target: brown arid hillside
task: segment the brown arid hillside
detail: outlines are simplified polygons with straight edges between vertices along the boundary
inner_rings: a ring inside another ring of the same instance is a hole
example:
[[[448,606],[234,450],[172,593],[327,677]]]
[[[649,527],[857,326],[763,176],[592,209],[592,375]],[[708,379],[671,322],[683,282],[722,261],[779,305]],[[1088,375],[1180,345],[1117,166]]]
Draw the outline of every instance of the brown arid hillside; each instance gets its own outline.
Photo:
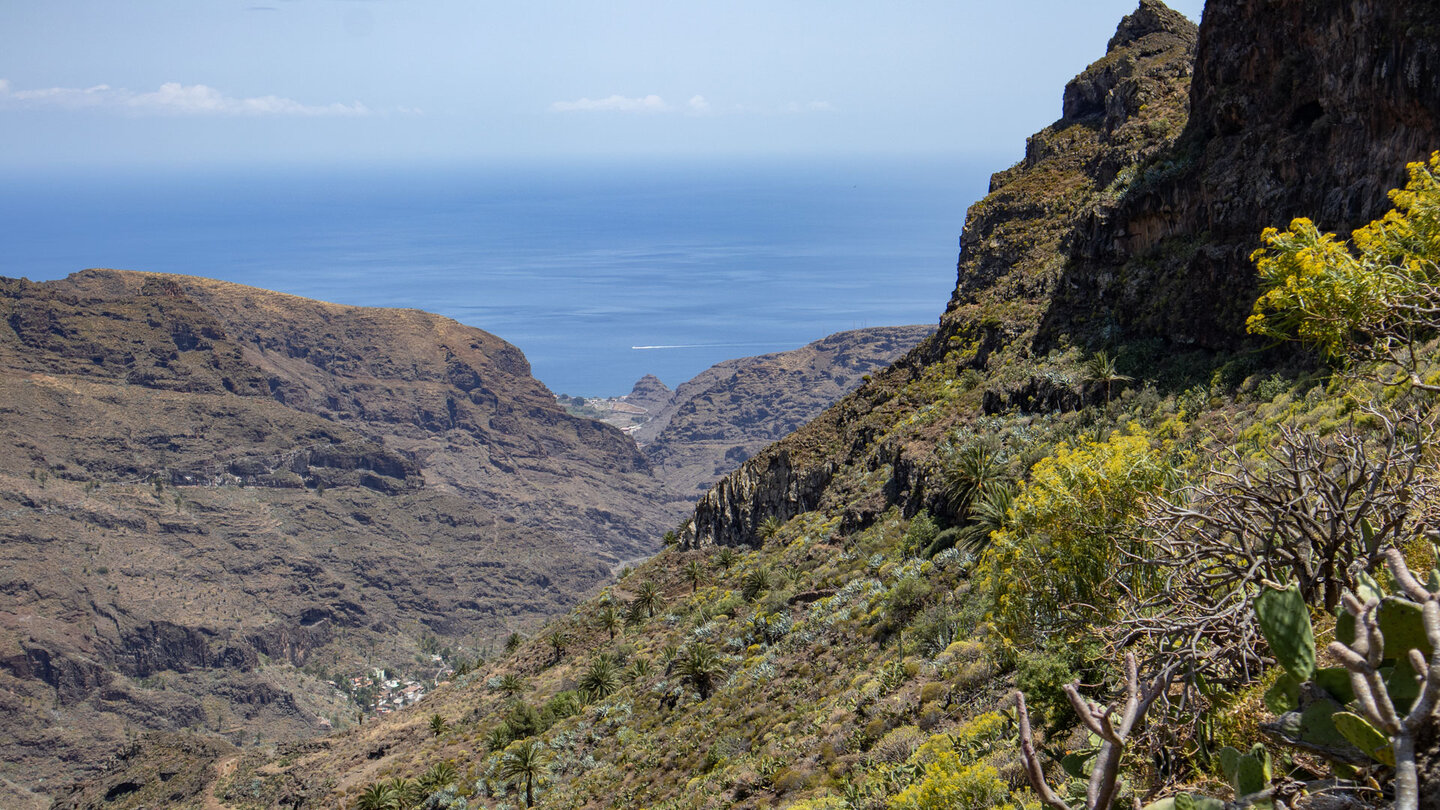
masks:
[[[642,379],[626,401],[641,404],[654,415],[633,434],[656,473],[675,496],[692,500],[707,491],[714,482],[768,445],[794,431],[860,385],[869,374],[884,369],[934,331],[930,325],[865,328],[834,334],[795,350],[726,361],[710,368],[663,396],[654,384]]]
[[[471,654],[515,629],[528,629],[604,583],[623,561],[652,554],[661,531],[676,522],[634,441],[608,426],[567,415],[531,373],[521,351],[490,334],[424,312],[337,306],[199,278],[92,269],[52,283],[0,279],[0,725],[1,806],[16,808],[19,794],[92,769],[138,728],[206,730],[234,743],[302,738],[353,720],[355,705],[324,682],[377,665],[424,669],[413,657],[423,636]]]

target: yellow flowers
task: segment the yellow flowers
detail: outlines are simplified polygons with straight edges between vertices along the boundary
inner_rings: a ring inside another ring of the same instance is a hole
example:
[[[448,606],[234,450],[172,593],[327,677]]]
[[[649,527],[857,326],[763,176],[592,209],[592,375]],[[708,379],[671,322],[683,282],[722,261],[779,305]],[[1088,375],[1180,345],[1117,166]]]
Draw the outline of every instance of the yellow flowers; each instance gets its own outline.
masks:
[[[921,781],[907,788],[889,801],[890,810],[949,810],[953,808],[982,808],[998,806],[1006,802],[1009,792],[1006,782],[1000,779],[998,769],[986,763],[963,765],[954,751],[940,751],[932,762],[926,765]]]
[[[1427,164],[1419,162],[1408,165],[1409,181],[1405,189],[1390,192],[1396,210],[1352,233],[1353,247],[1332,234],[1322,234],[1309,219],[1294,219],[1284,233],[1269,227],[1260,234],[1264,247],[1252,254],[1264,290],[1247,321],[1247,332],[1286,339],[1295,338],[1313,344],[1331,358],[1344,356],[1361,347],[1382,348],[1390,341],[1406,341],[1418,330],[1434,330],[1433,320],[1417,315],[1436,305],[1434,284],[1440,280],[1440,181],[1440,155],[1437,151]]]
[[[1062,612],[1076,604],[1098,605],[1110,603],[1099,594],[1118,563],[1117,538],[1123,537],[1126,522],[1138,513],[1145,496],[1161,491],[1173,473],[1171,442],[1156,440],[1142,430],[1133,426],[1129,432],[1112,434],[1105,442],[1090,442],[1074,447],[1061,443],[1051,455],[1036,464],[1013,504],[1011,527],[996,532],[979,569],[981,590],[992,599],[994,624],[1007,644],[1020,645],[1059,627]]]

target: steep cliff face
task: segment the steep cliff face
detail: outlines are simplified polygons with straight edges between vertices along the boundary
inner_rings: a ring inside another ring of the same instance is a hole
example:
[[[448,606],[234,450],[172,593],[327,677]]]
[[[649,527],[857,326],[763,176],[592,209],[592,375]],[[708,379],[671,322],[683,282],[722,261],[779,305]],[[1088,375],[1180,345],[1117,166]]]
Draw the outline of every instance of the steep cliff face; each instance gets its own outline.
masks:
[[[1023,161],[991,178],[991,194],[970,209],[962,236],[956,289],[934,336],[813,422],[755,457],[701,498],[684,538],[689,547],[756,542],[755,529],[768,516],[786,519],[822,504],[844,511],[846,530],[865,525],[893,503],[912,512],[939,498],[926,484],[934,470],[936,448],[948,429],[969,417],[950,400],[964,393],[943,379],[961,368],[1014,365],[1029,354],[1050,295],[1066,266],[1065,251],[1084,224],[1113,210],[1119,200],[1112,187],[1115,179],[1170,149],[1184,127],[1196,37],[1195,25],[1158,2],[1147,0],[1119,26],[1104,56],[1066,86],[1061,119],[1029,139]],[[895,430],[898,423],[918,424],[919,430]],[[1034,387],[1031,379],[1012,381],[1019,388]],[[1012,393],[1001,389],[992,395],[1006,402]]]
[[[1258,291],[1249,258],[1261,229],[1303,215],[1342,233],[1377,216],[1387,207],[1386,190],[1401,185],[1404,164],[1440,147],[1440,3],[1220,0],[1208,2],[1200,30],[1156,0],[1143,0],[1112,37],[1107,55],[1066,86],[1061,120],[1029,139],[1024,160],[992,178],[991,193],[967,212],[956,288],[935,337],[793,436],[766,450],[701,498],[688,537],[689,544],[753,542],[758,520],[797,515],[802,503],[759,494],[802,490],[828,504],[843,504],[853,525],[862,525],[890,504],[913,510],[941,506],[929,483],[936,471],[935,450],[948,431],[974,415],[933,416],[926,430],[896,430],[936,401],[925,382],[968,368],[985,372],[982,412],[1068,409],[1094,395],[1072,373],[1021,371],[1070,345],[1097,347],[1147,339],[1153,352],[1232,349],[1244,341],[1243,324]],[[866,470],[870,484],[841,470]]]
[[[1126,181],[1118,208],[1094,219],[1076,238],[1064,278],[1046,316],[1045,337],[1053,341],[1060,333],[1092,337],[1076,317],[1104,311],[1112,336],[1151,336],[1218,349],[1237,344],[1256,289],[1249,260],[1260,227],[1286,225],[1294,216],[1310,216],[1322,229],[1345,233],[1388,210],[1388,190],[1404,184],[1403,166],[1440,147],[1440,3],[1367,1],[1275,2],[1225,0],[1208,3],[1199,41],[1188,125],[1176,146],[1143,165]]]

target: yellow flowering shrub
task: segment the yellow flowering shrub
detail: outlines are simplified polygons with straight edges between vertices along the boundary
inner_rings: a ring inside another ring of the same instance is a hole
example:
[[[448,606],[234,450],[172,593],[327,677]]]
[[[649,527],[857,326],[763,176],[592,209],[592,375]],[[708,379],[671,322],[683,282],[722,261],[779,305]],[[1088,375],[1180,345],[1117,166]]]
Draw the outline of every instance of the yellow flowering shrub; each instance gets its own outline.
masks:
[[[1064,611],[1076,605],[1088,606],[1083,621],[1095,622],[1110,602],[1104,587],[1120,560],[1117,544],[1129,521],[1138,515],[1145,497],[1161,491],[1173,475],[1172,445],[1132,426],[1128,433],[1114,432],[1108,440],[1071,447],[1064,443],[1035,465],[1015,499],[1007,527],[995,532],[978,569],[980,590],[992,601],[992,622],[1006,645],[1024,646],[1061,626]]]
[[[891,799],[889,803],[890,810],[950,810],[954,808],[987,808],[1008,804],[1008,788],[995,767],[986,763],[963,764],[953,750],[940,750],[926,766],[922,778]]]
[[[1435,286],[1440,280],[1440,156],[1438,151],[1428,161],[1409,164],[1407,188],[1390,192],[1395,210],[1352,233],[1352,244],[1339,240],[1334,234],[1322,234],[1309,219],[1294,219],[1286,232],[1271,228],[1262,231],[1264,247],[1252,254],[1264,290],[1246,324],[1251,333],[1310,342],[1330,357],[1344,356],[1360,345],[1406,340],[1417,331],[1434,331],[1436,318],[1421,311],[1440,304]]]

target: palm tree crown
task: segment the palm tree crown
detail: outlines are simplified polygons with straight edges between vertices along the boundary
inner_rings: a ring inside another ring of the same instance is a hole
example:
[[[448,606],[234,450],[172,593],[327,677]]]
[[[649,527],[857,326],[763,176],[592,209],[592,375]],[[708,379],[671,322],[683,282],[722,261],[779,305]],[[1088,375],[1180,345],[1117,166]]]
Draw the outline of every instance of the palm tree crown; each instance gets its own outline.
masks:
[[[702,700],[708,699],[713,690],[713,682],[723,670],[723,662],[718,652],[708,644],[701,642],[696,642],[689,647],[679,665],[679,671],[682,677],[698,691]]]
[[[534,807],[534,789],[549,773],[550,755],[545,746],[536,740],[526,740],[512,744],[507,748],[500,761],[500,774],[502,778],[513,780],[517,786],[524,784],[526,807]]]

